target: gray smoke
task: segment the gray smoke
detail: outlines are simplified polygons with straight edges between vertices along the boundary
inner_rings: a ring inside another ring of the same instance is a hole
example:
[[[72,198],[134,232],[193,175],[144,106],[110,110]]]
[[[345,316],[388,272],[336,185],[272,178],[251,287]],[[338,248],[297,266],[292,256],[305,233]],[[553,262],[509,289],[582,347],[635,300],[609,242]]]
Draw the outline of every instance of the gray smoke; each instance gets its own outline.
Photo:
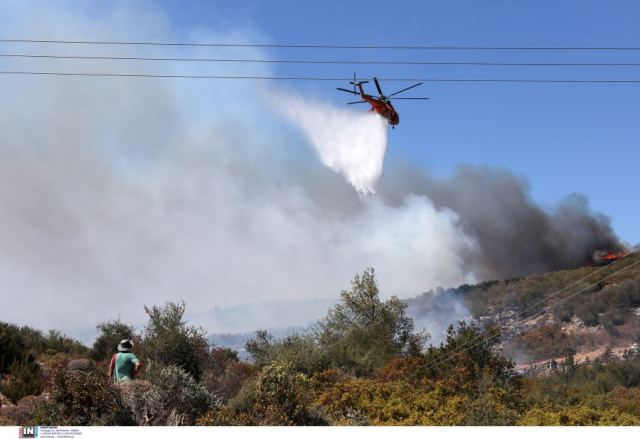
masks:
[[[469,320],[472,316],[471,312],[465,302],[464,298],[458,290],[437,288],[414,297],[407,300],[407,315],[412,318],[416,329],[428,332],[429,336],[428,343],[434,345],[438,345],[445,340],[448,326],[463,320]]]
[[[382,192],[391,200],[398,198],[399,194],[410,192],[425,195],[438,207],[451,209],[459,215],[461,227],[476,245],[464,258],[467,265],[481,278],[503,278],[576,267],[590,262],[595,252],[599,250],[618,251],[625,248],[612,229],[609,218],[602,214],[591,212],[586,196],[579,194],[569,195],[550,210],[543,209],[531,198],[528,183],[507,170],[487,167],[462,166],[449,178],[439,179],[433,178],[418,170],[404,172],[405,177],[402,181],[392,180],[382,187]]]
[[[193,81],[2,76],[0,80],[0,290],[3,300],[0,319],[78,334],[102,320],[119,316],[136,324],[144,319],[143,306],[184,299],[191,312],[255,302],[335,298],[358,271],[374,266],[384,295],[408,297],[432,288],[472,282],[479,278],[512,276],[582,264],[595,249],[619,246],[606,218],[591,213],[584,198],[574,196],[549,213],[532,202],[526,184],[505,170],[465,167],[448,179],[434,179],[420,171],[387,168],[375,196],[361,198],[341,177],[322,165],[298,131],[272,113],[272,103],[264,101],[270,90],[254,83]],[[134,2],[123,3],[110,14],[89,15],[65,2],[68,7],[15,1],[0,4],[6,35],[82,40],[185,40],[245,42],[261,40],[254,35],[198,30],[177,37],[171,33],[163,15],[146,4],[137,10]],[[190,65],[151,67],[146,64],[17,60],[5,59],[0,66],[8,70],[146,72],[212,74],[210,67]],[[119,48],[119,56],[230,57],[228,51],[203,48],[183,51],[141,52],[144,48]],[[253,67],[217,66],[215,74],[271,74]],[[78,55],[112,54],[109,48],[80,47],[57,50]],[[452,321],[460,312],[440,313]]]
[[[427,197],[408,194],[392,206],[377,196],[361,198],[351,186],[319,161],[309,143],[295,128],[274,113],[270,85],[244,81],[201,81],[121,78],[0,76],[0,264],[1,320],[60,330],[91,340],[86,331],[100,321],[117,317],[136,324],[144,322],[143,306],[184,299],[189,313],[258,302],[337,298],[355,274],[372,265],[377,270],[384,295],[410,296],[424,289],[475,280],[464,267],[460,256],[471,243],[459,228],[456,214],[447,209],[436,209]],[[6,34],[79,40],[147,40],[256,41],[254,36],[201,30],[179,37],[165,30],[162,17],[146,6],[138,10],[130,1],[110,14],[94,16],[70,7],[14,2],[0,4],[0,16],[7,20]],[[9,70],[100,72],[211,74],[211,65],[116,63],[84,60],[75,62],[6,59],[0,66]],[[164,49],[157,56],[230,57],[223,49]],[[79,47],[47,50],[82,55],[113,54],[114,48]],[[256,74],[256,66],[216,65],[217,74]],[[119,56],[151,55],[148,48],[120,47]],[[280,316],[281,325],[297,324],[293,311]],[[257,323],[250,313],[244,314],[245,323]]]

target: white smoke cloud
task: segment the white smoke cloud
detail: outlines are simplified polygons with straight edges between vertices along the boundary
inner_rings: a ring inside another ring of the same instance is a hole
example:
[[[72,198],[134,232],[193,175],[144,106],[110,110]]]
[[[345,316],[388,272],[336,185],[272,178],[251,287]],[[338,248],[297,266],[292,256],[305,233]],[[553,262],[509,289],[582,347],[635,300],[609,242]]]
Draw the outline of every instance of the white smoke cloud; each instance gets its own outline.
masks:
[[[94,323],[119,316],[136,324],[144,321],[143,305],[183,299],[192,313],[242,303],[336,297],[356,273],[371,265],[377,270],[383,294],[407,296],[440,285],[452,285],[472,279],[460,258],[472,245],[459,228],[457,216],[447,209],[438,209],[424,196],[409,196],[391,205],[374,196],[361,199],[337,177],[300,152],[306,148],[281,130],[258,84],[111,78],[47,78],[0,76],[0,155],[0,290],[2,297],[0,320],[62,330],[90,341]],[[93,19],[70,8],[26,12],[23,1],[0,5],[0,17],[11,22],[6,34],[41,35],[40,17],[46,17],[46,35],[90,40],[181,39],[165,32],[162,19],[137,21],[135,17],[151,15],[148,5],[138,12],[130,2],[116,13]],[[367,140],[325,159],[358,189],[372,192],[382,167],[385,143],[370,116],[363,116],[363,124],[372,123],[366,133],[377,133],[373,160],[364,153]],[[6,68],[72,71],[149,71],[149,66],[122,63],[105,65],[95,62],[53,65],[6,60]],[[198,30],[196,39],[213,41],[238,40],[246,37]],[[204,73],[202,66],[162,66],[163,72]],[[350,116],[327,122],[315,115],[322,123],[355,131]],[[210,48],[179,52],[179,56],[215,56],[219,53]],[[353,132],[336,133],[340,142],[353,138]],[[136,54],[140,48],[119,49],[122,55]],[[335,135],[329,132],[326,139],[317,133],[319,144]],[[353,171],[363,161],[369,166]]]
[[[375,193],[377,184],[382,174],[387,143],[387,122],[375,113],[358,112],[333,106],[319,101],[306,100],[298,96],[283,94],[278,94],[277,109],[299,128],[303,132],[323,163],[334,171],[340,174],[361,194]]]

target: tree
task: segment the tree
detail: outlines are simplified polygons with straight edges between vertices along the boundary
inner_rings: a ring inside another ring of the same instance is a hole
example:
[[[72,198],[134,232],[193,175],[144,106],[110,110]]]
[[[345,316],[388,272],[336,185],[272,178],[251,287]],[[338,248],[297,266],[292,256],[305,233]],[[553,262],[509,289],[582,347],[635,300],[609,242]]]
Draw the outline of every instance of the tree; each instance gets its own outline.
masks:
[[[275,340],[273,336],[266,330],[257,330],[255,336],[247,341],[245,345],[246,350],[252,358],[256,366],[261,367],[265,366],[274,360],[275,354],[274,350]]]
[[[99,323],[96,327],[99,334],[94,343],[91,353],[92,358],[97,361],[109,359],[114,352],[120,341],[124,339],[132,339],[134,336],[134,327],[124,323],[119,319]]]
[[[42,371],[28,345],[24,337],[17,326],[0,322],[0,378],[6,374],[6,379],[0,381],[0,392],[9,398],[15,403],[21,398],[27,395],[36,394],[40,394],[42,390]]]
[[[406,304],[395,297],[384,302],[380,300],[378,287],[372,267],[363,272],[362,276],[356,275],[349,291],[344,290],[341,294],[341,303],[333,307],[325,318],[318,324],[318,337],[320,345],[326,352],[333,366],[340,367],[360,375],[369,375],[377,368],[383,366],[393,357],[420,354],[426,335],[421,333],[415,333],[413,321],[406,314]]]
[[[150,318],[144,330],[143,350],[149,360],[161,366],[175,365],[180,367],[188,373],[198,381],[202,375],[203,365],[208,354],[208,345],[205,331],[201,328],[190,326],[183,319],[185,308],[184,302],[176,303],[168,302],[163,306],[143,307]]]
[[[456,328],[452,325],[448,328],[446,341],[438,347],[430,346],[425,355],[425,374],[431,378],[456,379],[463,383],[479,384],[480,380],[486,378],[487,372],[491,377],[506,385],[513,384],[519,387],[520,383],[514,370],[514,363],[493,351],[493,347],[499,342],[500,329],[496,327],[489,326],[482,329],[475,325],[461,321]]]
[[[0,345],[2,348],[0,351],[0,375],[8,372],[10,366],[16,361],[23,361],[29,353],[24,340],[16,326],[2,322],[0,322]]]

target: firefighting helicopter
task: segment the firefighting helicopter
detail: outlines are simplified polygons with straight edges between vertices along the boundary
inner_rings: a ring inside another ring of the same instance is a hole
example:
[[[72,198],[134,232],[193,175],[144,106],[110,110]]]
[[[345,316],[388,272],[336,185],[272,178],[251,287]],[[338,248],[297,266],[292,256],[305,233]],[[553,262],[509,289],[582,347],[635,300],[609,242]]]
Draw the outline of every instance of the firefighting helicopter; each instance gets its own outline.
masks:
[[[416,97],[392,97],[423,84],[422,82],[417,83],[386,96],[383,93],[378,80],[376,77],[373,78],[379,97],[370,96],[364,92],[363,85],[370,81],[357,81],[354,72],[354,81],[349,83],[353,86],[353,90],[337,87],[337,90],[361,96],[362,100],[350,102],[346,104],[370,103],[371,107],[370,111],[373,111],[379,114],[388,121],[389,125],[393,128],[399,123],[399,114],[392,105],[391,100],[427,100],[430,98]],[[356,91],[356,86],[359,91]]]

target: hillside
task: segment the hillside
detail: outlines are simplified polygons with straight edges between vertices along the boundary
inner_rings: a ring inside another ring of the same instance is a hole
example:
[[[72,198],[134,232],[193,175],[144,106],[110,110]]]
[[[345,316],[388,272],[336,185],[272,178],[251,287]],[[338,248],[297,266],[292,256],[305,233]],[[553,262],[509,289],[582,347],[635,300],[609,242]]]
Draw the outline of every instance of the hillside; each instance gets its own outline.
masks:
[[[245,346],[250,362],[229,349],[208,346],[206,332],[186,322],[184,302],[145,307],[149,319],[142,332],[119,320],[100,323],[97,327],[99,335],[91,349],[56,332],[44,334],[30,328],[0,323],[0,425],[467,425],[640,425],[640,350],[632,344],[639,334],[640,280],[640,259],[637,255],[603,268],[589,267],[426,293],[406,302],[395,298],[381,300],[373,268],[356,276],[341,298],[315,326],[278,339],[266,331],[257,331]],[[116,344],[123,338],[131,338],[144,367],[135,380],[112,384],[105,371]],[[425,335],[418,324],[428,315],[440,315],[435,327],[452,317],[469,312],[473,318],[448,328],[441,342],[425,346]],[[522,363],[559,358],[545,373],[522,373],[508,357],[517,356]]]
[[[508,357],[513,358],[522,368],[530,363],[537,363],[572,355],[579,359],[593,358],[608,348],[618,351],[629,348],[640,339],[640,256],[635,254],[607,266],[587,267],[534,275],[516,279],[496,280],[439,291],[430,291],[407,301],[409,314],[417,321],[437,310],[441,320],[445,321],[454,312],[464,316],[464,309],[472,320],[482,325],[495,324],[502,329],[501,341],[498,347]]]

